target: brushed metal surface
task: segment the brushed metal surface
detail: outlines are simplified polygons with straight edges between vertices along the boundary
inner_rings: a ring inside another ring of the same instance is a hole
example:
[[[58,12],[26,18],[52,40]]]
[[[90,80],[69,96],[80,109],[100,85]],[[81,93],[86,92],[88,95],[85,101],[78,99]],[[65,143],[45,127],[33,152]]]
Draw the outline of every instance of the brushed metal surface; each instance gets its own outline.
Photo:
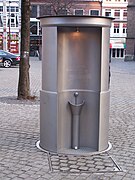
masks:
[[[104,28],[103,26],[102,31],[102,42],[101,57],[101,81],[100,79],[101,83],[101,87],[100,91],[102,92],[103,91],[107,91],[109,88],[109,53],[110,49],[109,51],[110,42],[109,38],[110,34],[109,27],[107,28],[108,27]]]
[[[78,28],[78,33],[76,28],[66,27],[62,27],[58,28],[58,82],[58,90],[61,91],[69,89],[82,89],[89,90],[100,91],[100,74],[101,60],[100,62],[101,56],[101,28],[94,28],[82,27]]]
[[[42,90],[40,93],[40,100],[41,98],[40,105],[40,146],[44,149],[55,152],[57,151],[57,94],[45,92]]]
[[[99,128],[99,107],[100,93],[88,91],[78,90],[79,94],[78,101],[78,103],[80,103],[85,100],[85,104],[83,108],[82,109],[80,116],[80,143],[79,141],[80,147],[82,146],[92,148],[96,150],[98,150],[98,146]],[[59,127],[58,133],[59,145],[59,149],[66,148],[71,148],[71,137],[72,131],[71,133],[72,126],[71,128],[72,121],[72,117],[68,101],[73,102],[74,102],[74,93],[77,91],[66,91],[59,93],[58,115],[58,119],[59,123],[58,127]]]
[[[87,26],[103,27],[111,27],[111,22],[113,18],[111,18],[100,16],[69,16],[61,17],[51,16],[49,17],[41,17],[40,19],[40,23],[42,27],[47,26],[84,26],[89,27]]]
[[[99,123],[99,141],[98,150],[101,151],[105,150],[107,148],[108,144],[108,139],[109,123],[109,115],[110,99],[110,92],[109,90],[105,92],[101,92],[100,95],[100,108]]]
[[[43,28],[43,37],[42,54],[42,79],[43,77],[42,84],[42,88],[43,90],[56,92],[57,90],[57,27],[50,27],[52,28],[47,27],[45,28]]]

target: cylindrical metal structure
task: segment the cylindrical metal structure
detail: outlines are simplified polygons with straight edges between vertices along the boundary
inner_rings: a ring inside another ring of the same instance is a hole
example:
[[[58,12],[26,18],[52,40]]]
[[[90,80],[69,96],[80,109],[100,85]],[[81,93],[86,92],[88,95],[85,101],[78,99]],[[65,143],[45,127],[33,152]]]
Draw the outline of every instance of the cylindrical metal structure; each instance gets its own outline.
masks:
[[[110,18],[95,16],[66,16],[54,17],[44,17],[40,18],[40,21],[42,29],[42,88],[40,98],[40,146],[41,148],[49,151],[67,153],[88,152],[98,152],[106,150],[108,147],[109,112],[109,101],[110,97],[109,84],[109,42],[110,28],[112,19]],[[80,123],[75,127],[80,127],[77,131],[79,138],[78,142],[79,150],[72,150],[72,125],[72,119],[76,120]],[[74,97],[75,91],[79,93],[77,103],[80,104],[84,101],[85,103],[82,109],[81,114],[77,108],[78,113],[74,115],[71,112],[71,108],[69,104],[74,104]]]

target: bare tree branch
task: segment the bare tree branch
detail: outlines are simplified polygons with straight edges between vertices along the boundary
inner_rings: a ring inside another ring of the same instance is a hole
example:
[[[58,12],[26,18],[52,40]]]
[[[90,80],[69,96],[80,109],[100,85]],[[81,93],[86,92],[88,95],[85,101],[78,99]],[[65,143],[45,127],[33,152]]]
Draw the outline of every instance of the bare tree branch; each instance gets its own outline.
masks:
[[[64,14],[66,12],[71,14],[71,8],[73,8],[74,4],[75,1],[73,0],[46,0],[45,3],[47,5],[51,5],[52,14],[50,15],[61,15],[63,11]]]

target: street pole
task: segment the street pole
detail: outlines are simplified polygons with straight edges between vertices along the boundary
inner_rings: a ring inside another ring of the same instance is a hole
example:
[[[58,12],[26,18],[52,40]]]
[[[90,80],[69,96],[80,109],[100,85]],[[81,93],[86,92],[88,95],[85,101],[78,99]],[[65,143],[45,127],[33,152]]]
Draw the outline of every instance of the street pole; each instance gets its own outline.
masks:
[[[10,15],[11,11],[10,6],[11,1],[9,1],[9,30],[8,43],[8,49],[10,53],[11,49],[11,35],[10,37],[11,33],[10,25],[11,17],[11,13]]]

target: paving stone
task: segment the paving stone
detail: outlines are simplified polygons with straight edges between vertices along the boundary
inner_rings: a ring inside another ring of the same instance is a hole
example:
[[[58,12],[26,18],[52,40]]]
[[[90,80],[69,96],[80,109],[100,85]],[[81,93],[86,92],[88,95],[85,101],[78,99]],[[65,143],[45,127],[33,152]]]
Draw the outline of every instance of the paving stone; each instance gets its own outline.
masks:
[[[93,164],[96,162],[93,160],[86,160],[86,163]]]
[[[77,161],[82,163],[86,162],[86,159],[77,159]]]
[[[69,158],[66,156],[60,156],[59,159],[62,160],[67,160]]]
[[[97,172],[97,169],[92,167],[89,168],[88,166],[88,171],[91,172]]]
[[[89,169],[87,168],[89,167],[81,166],[77,169],[85,171]]]
[[[70,165],[69,167],[73,169],[76,169],[80,166],[76,165]]]
[[[101,165],[103,166],[99,165],[98,165],[94,167],[97,168],[95,169],[101,170],[105,169],[105,166]],[[112,170],[113,170],[113,169],[112,168]]]
[[[72,156],[68,156],[69,161],[76,161],[77,159],[77,157]]]
[[[52,165],[59,165],[59,161],[52,161],[52,163],[51,161]]]
[[[19,178],[28,179],[30,176],[27,174],[22,174],[18,176]]]
[[[60,170],[63,171],[68,171],[69,169],[69,167],[60,167]]]
[[[1,179],[6,180],[12,180],[8,177],[4,177]]]
[[[101,161],[97,161],[96,163],[95,161],[95,165],[103,165],[105,164]]]
[[[78,161],[76,165],[81,166],[86,166],[86,163],[79,162]]]
[[[76,164],[78,162],[74,161],[71,161],[71,160],[67,162],[70,164]]]
[[[51,167],[55,170],[59,170],[59,166],[53,166]]]
[[[63,165],[63,167],[67,167],[68,165],[68,163],[60,163],[61,168]]]
[[[73,173],[79,173],[81,171],[78,169],[70,169],[70,172]]]
[[[60,159],[60,163],[67,163],[69,161],[66,159],[62,160],[64,159]]]
[[[89,167],[93,168],[97,165],[93,164],[87,164],[87,167]]]
[[[59,157],[57,157],[51,156],[51,160],[53,161],[57,161],[55,162],[59,161]]]

